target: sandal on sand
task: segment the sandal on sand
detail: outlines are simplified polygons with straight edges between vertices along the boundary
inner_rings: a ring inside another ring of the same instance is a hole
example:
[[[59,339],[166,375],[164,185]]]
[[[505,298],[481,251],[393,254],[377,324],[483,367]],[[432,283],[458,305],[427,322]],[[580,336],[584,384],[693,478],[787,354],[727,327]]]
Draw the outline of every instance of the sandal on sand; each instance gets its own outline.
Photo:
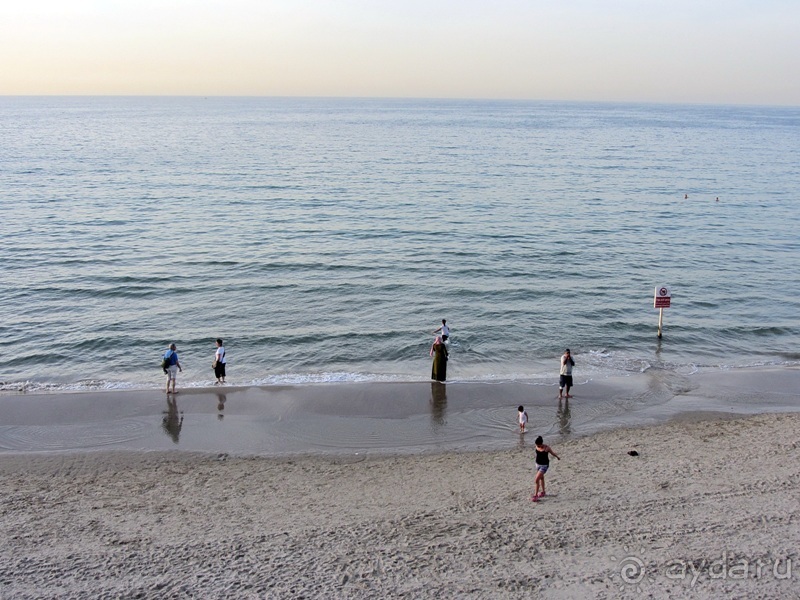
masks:
[[[539,501],[539,497],[538,494],[534,494],[531,498],[532,503],[533,502],[537,502]]]

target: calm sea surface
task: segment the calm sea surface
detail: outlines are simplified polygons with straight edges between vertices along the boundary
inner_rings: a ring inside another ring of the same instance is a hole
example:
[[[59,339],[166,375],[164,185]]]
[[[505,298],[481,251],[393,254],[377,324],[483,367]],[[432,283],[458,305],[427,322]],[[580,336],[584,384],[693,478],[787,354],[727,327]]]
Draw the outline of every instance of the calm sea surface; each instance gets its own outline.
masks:
[[[147,388],[161,387],[160,354],[174,340],[185,370],[178,385],[210,385],[214,338],[225,338],[230,384],[428,380],[432,332],[444,317],[452,327],[450,380],[555,381],[559,354],[571,347],[582,380],[658,368],[687,374],[702,368],[800,363],[800,108],[633,105],[529,102],[227,98],[25,98],[0,97],[0,287],[0,335],[6,352],[0,368],[0,389],[10,391]],[[669,285],[674,306],[664,312],[664,338],[658,343],[654,285]]]

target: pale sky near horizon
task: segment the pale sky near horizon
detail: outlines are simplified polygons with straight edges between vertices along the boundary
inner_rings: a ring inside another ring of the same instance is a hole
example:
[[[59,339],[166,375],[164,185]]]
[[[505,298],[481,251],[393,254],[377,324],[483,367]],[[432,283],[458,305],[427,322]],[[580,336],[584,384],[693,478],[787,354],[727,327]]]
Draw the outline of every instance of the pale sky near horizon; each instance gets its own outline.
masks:
[[[216,95],[480,98],[800,105],[800,0],[371,0],[5,0],[0,8],[0,95]]]

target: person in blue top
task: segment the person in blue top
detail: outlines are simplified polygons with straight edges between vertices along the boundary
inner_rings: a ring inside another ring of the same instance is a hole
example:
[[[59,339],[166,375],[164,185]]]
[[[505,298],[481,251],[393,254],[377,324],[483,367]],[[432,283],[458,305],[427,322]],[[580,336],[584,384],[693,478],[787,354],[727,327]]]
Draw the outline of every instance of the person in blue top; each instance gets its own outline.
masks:
[[[170,395],[170,382],[171,384],[173,394],[177,393],[175,389],[178,369],[182,372],[182,368],[180,364],[178,355],[176,351],[176,346],[173,342],[163,356],[168,361],[168,365],[166,371],[167,378],[166,383],[166,394]]]

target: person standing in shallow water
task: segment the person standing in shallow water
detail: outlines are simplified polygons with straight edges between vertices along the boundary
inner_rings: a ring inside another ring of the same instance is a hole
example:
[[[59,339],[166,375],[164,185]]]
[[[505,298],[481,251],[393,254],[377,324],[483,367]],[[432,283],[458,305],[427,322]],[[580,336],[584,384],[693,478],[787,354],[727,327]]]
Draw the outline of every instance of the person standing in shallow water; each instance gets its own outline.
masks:
[[[449,328],[446,323],[446,319],[442,319],[442,325],[433,332],[435,334],[440,334],[443,341],[447,341],[449,337]]]
[[[566,392],[565,397],[570,398],[572,397],[569,392],[573,384],[572,369],[574,367],[575,363],[571,356],[570,350],[567,348],[561,358],[561,364],[559,380],[559,394],[558,398],[561,399],[564,391]]]
[[[216,349],[213,364],[213,368],[217,379],[216,384],[225,383],[226,371],[225,369],[226,365],[225,350],[222,339],[216,339]]]
[[[433,358],[431,379],[444,382],[446,379],[448,351],[441,337],[438,335],[430,350],[430,354]]]
[[[526,427],[528,420],[528,416],[527,412],[521,404],[518,408],[518,415],[519,429],[520,433],[526,433]]]
[[[182,373],[182,368],[180,364],[177,352],[176,346],[173,342],[164,354],[164,358],[167,359],[168,363],[166,371],[166,394],[173,394],[177,393],[176,386],[177,373],[180,369]],[[170,393],[170,387],[171,386],[172,390]]]

